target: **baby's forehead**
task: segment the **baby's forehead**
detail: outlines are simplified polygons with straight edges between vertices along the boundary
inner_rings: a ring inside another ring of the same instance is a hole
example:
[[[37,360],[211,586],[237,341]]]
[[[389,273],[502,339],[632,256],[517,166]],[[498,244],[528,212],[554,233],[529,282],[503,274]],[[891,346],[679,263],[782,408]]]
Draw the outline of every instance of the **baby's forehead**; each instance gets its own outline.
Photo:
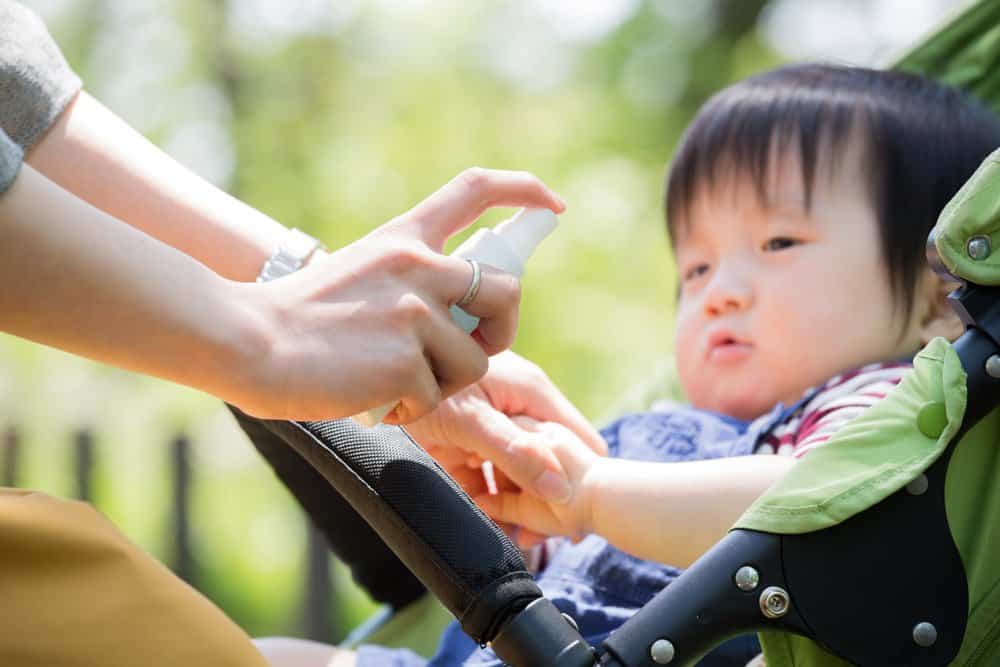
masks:
[[[874,209],[873,196],[864,159],[866,147],[863,141],[851,140],[852,146],[843,146],[804,161],[796,145],[772,149],[770,157],[760,165],[737,159],[717,158],[711,170],[702,173],[684,190],[671,193],[683,200],[677,204],[667,201],[669,233],[675,245],[698,234],[704,226],[712,227],[723,216],[736,217],[736,223],[760,226],[770,219],[807,222],[821,209],[833,209],[840,203],[862,204]],[[834,214],[831,210],[820,210],[819,214]]]

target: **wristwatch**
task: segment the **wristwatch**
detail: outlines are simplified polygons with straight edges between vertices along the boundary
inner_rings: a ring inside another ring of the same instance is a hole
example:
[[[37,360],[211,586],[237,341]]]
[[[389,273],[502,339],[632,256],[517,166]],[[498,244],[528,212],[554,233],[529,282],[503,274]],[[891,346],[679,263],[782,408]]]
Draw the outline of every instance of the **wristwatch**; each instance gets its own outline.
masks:
[[[271,281],[299,270],[317,250],[323,247],[320,241],[296,228],[289,230],[285,237],[264,264],[256,280],[259,283]]]

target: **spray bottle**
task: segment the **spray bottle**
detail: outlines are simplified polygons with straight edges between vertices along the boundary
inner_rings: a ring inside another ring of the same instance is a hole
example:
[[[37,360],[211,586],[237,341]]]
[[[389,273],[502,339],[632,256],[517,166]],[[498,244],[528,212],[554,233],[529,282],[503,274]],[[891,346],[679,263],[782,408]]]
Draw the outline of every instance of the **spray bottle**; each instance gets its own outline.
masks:
[[[482,228],[476,232],[453,252],[453,256],[474,260],[514,275],[520,278],[524,272],[526,262],[540,242],[557,227],[557,219],[554,213],[547,209],[522,209],[513,217],[499,224],[493,229]],[[396,406],[393,402],[355,416],[355,420],[367,426],[375,426]],[[451,306],[451,315],[456,324],[467,333],[471,333],[478,325],[479,319],[456,306]]]

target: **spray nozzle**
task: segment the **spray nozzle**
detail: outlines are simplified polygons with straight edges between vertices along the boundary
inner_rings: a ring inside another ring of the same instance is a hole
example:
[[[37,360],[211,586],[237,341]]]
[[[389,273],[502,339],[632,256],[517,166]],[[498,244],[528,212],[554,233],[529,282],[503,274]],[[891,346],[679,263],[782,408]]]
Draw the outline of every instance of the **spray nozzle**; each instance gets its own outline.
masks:
[[[557,227],[557,217],[553,212],[547,209],[523,209],[510,219],[499,224],[493,228],[493,232],[504,239],[523,263],[527,261],[541,241]]]

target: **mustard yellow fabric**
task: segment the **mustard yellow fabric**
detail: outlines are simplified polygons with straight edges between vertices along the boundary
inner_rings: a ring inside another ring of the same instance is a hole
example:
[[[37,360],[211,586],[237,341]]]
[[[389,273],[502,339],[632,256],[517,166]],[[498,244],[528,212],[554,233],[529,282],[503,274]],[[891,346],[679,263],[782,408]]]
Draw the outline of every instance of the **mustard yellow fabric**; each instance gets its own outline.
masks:
[[[33,491],[0,488],[0,665],[23,667],[198,667],[267,667],[267,661],[256,651],[248,636],[214,605],[131,542],[97,511],[85,503],[61,500]]]

